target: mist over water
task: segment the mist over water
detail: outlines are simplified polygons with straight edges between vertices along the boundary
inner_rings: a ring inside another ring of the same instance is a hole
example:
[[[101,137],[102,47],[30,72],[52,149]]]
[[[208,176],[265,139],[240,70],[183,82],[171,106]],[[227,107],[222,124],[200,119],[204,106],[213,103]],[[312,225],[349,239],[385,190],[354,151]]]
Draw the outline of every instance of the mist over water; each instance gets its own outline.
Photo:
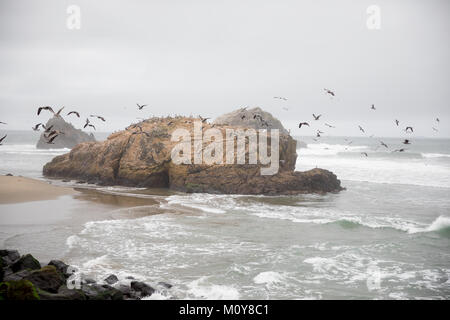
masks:
[[[329,169],[337,174],[346,190],[338,194],[285,196],[270,197],[263,196],[193,194],[131,188],[90,186],[76,199],[64,201],[71,207],[71,215],[81,215],[71,228],[63,224],[52,227],[52,244],[32,245],[43,238],[43,229],[16,230],[12,237],[8,226],[1,228],[3,247],[32,248],[37,257],[50,258],[58,257],[76,266],[87,275],[101,280],[109,273],[115,273],[124,284],[128,275],[152,284],[160,291],[152,298],[247,299],[350,299],[354,298],[383,299],[417,298],[448,299],[450,295],[450,141],[441,139],[416,139],[405,153],[391,153],[401,145],[400,139],[336,137],[315,141],[307,137],[301,139],[308,147],[298,149],[297,171],[318,167]],[[30,136],[21,144],[5,144],[0,151],[0,161],[8,166],[0,170],[40,178],[42,165],[56,154],[62,154],[68,150],[33,150]],[[169,290],[158,285],[158,281],[167,281],[175,286]],[[73,182],[52,181],[57,184],[81,187]],[[390,149],[379,148],[379,139],[389,145]],[[367,286],[375,280],[380,284],[374,288]],[[15,207],[11,205],[2,208],[12,212]],[[360,152],[367,152],[369,157],[362,156]]]

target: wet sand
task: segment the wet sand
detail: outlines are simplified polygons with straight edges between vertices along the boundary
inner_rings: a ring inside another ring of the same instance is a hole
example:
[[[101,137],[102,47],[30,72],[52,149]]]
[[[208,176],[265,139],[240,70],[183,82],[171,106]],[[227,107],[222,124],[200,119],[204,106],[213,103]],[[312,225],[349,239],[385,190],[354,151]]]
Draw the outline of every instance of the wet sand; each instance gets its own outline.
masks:
[[[87,222],[102,220],[131,219],[164,212],[159,206],[159,196],[144,198],[146,190],[140,191],[139,194],[118,193],[77,186],[59,186],[56,180],[53,185],[49,182],[16,176],[0,176],[0,248],[17,249],[24,253],[31,253],[41,261],[45,262],[55,258],[70,260],[70,255],[67,256],[67,239],[71,236],[79,233]]]
[[[47,182],[23,177],[9,176],[0,176],[0,204],[6,204],[28,202],[33,201],[50,200],[55,199],[61,196],[75,194],[75,190],[71,188],[53,186]]]

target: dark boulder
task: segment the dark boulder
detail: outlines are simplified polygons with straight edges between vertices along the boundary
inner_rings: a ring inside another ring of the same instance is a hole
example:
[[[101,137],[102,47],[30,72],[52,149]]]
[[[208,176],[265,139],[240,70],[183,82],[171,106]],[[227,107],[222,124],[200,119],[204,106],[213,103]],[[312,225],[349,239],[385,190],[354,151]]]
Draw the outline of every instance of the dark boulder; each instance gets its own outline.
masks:
[[[0,283],[0,300],[39,300],[40,298],[34,285],[30,281],[26,280],[20,280],[18,281],[8,281]]]
[[[19,272],[13,273],[5,274],[4,279],[4,281],[18,281],[23,279],[30,275],[32,271],[30,270],[20,270]]]
[[[57,293],[52,293],[42,290],[38,289],[38,293],[42,301],[43,300],[86,300],[86,296],[84,294],[81,290],[66,288],[68,287],[64,285],[59,288]]]
[[[49,266],[44,267],[39,270],[32,271],[30,274],[25,277],[25,279],[30,281],[37,287],[42,290],[47,291],[51,293],[57,293],[59,288],[65,283],[65,279],[63,275],[57,270],[55,266]]]
[[[104,281],[110,285],[111,285],[119,281],[119,279],[113,274],[112,274],[108,276]]]
[[[68,278],[71,274],[72,273],[68,273],[68,269],[69,265],[68,265],[63,262],[59,260],[51,260],[48,265],[53,266],[66,278]]]
[[[143,297],[147,296],[151,296],[155,291],[155,289],[143,282],[137,281],[132,281],[130,285],[132,290],[137,293],[138,293],[138,296]]]
[[[12,264],[11,268],[14,273],[23,270],[27,269],[32,270],[36,270],[41,268],[39,261],[34,258],[31,254],[26,254],[18,259],[17,261]]]
[[[0,250],[0,256],[2,261],[3,259],[4,263],[4,267],[7,266],[8,266],[20,258],[20,255],[18,251],[16,250],[7,250],[4,249]]]
[[[167,289],[169,289],[173,287],[174,286],[166,282],[160,281],[162,282],[158,282],[158,285],[165,287]]]
[[[82,285],[81,289],[82,291],[86,296],[88,300],[123,300],[123,293],[119,290],[112,287],[108,285],[90,284],[84,284],[86,285]]]

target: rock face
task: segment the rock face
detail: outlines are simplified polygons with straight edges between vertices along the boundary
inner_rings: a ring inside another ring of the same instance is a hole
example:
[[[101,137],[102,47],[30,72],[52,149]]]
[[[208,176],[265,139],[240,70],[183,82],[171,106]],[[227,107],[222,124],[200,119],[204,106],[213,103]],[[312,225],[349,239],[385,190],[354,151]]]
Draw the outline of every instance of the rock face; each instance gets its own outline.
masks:
[[[280,121],[274,117],[270,113],[263,111],[260,107],[250,109],[242,108],[229,113],[223,115],[215,119],[214,123],[220,125],[242,126],[247,128],[260,129],[278,129],[282,133],[289,136],[289,132],[285,129]]]
[[[95,141],[93,134],[88,134],[79,129],[76,129],[72,124],[67,122],[60,116],[55,116],[49,120],[46,124],[46,129],[53,125],[52,130],[57,130],[64,133],[58,136],[53,142],[53,144],[48,144],[44,136],[44,131],[41,135],[37,143],[36,147],[39,149],[47,149],[68,148],[72,148],[78,144],[84,142],[91,142]]]
[[[70,153],[56,157],[44,166],[43,173],[47,177],[76,179],[104,185],[121,185],[141,187],[167,187],[178,191],[236,194],[265,194],[269,195],[286,194],[334,192],[341,190],[340,181],[329,171],[316,169],[305,172],[294,172],[297,157],[296,150],[296,141],[288,134],[279,121],[257,109],[248,110],[249,116],[255,112],[262,115],[275,127],[281,131],[279,139],[279,172],[273,175],[261,175],[262,164],[249,164],[249,143],[245,144],[245,164],[236,164],[236,154],[234,164],[197,164],[193,164],[196,138],[184,143],[190,146],[192,151],[190,164],[176,164],[172,159],[171,154],[174,147],[180,144],[180,139],[172,141],[171,137],[175,130],[184,129],[194,138],[194,122],[199,123],[199,119],[182,117],[170,118],[151,118],[129,127],[125,130],[111,134],[106,141],[81,143],[72,149]],[[219,117],[213,125],[203,122],[201,134],[214,127],[221,136],[226,137],[227,130],[246,130],[250,123],[237,124],[235,117],[246,110],[238,110],[230,115]],[[203,151],[212,141],[203,139],[200,143]],[[223,158],[226,158],[226,142],[224,138],[218,142],[223,144]],[[270,136],[267,142],[268,150],[267,154],[271,154],[271,141]],[[233,125],[218,123],[231,118]],[[234,152],[238,147],[234,146]]]

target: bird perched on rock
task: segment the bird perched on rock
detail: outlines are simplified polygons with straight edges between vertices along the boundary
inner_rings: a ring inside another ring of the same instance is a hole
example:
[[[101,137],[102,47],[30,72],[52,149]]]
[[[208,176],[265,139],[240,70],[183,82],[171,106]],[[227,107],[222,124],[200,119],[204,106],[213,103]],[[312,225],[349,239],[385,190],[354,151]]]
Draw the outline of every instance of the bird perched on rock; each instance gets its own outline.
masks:
[[[209,119],[211,118],[202,118],[199,114],[199,117],[202,122],[203,123],[204,123]]]

